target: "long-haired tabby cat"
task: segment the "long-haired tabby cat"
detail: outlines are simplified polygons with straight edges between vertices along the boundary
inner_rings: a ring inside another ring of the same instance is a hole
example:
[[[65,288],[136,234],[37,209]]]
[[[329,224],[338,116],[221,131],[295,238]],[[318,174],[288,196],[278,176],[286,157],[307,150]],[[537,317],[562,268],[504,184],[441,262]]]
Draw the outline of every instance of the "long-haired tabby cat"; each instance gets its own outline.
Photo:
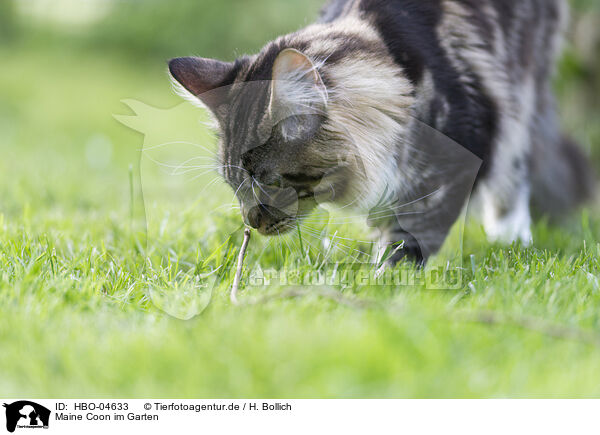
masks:
[[[392,262],[408,257],[421,263],[440,248],[469,195],[468,176],[461,175],[461,164],[472,167],[474,159],[457,155],[452,144],[458,144],[478,159],[474,189],[481,205],[483,225],[491,240],[530,242],[531,204],[542,214],[559,215],[591,197],[595,179],[582,151],[561,133],[550,82],[568,15],[566,0],[334,0],[324,7],[319,22],[269,43],[259,54],[228,62],[192,57],[179,58],[169,61],[170,74],[182,89],[211,110],[221,130],[222,174],[237,194],[245,222],[267,236],[290,230],[319,203],[328,202],[371,209],[384,202],[387,212],[375,212],[373,220],[386,244],[404,243],[395,252]],[[422,126],[427,125],[447,141],[437,139]],[[293,213],[285,207],[294,202]]]

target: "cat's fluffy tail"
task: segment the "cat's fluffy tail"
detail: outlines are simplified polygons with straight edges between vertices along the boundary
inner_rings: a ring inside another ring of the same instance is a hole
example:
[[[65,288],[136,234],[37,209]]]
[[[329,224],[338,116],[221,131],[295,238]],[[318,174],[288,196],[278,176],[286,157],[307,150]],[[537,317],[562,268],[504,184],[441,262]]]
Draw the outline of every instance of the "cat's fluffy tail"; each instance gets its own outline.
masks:
[[[562,217],[569,211],[596,197],[596,175],[588,158],[579,145],[567,136],[563,136],[555,146],[553,150],[546,149],[533,157],[532,172],[532,201],[537,212],[552,217]]]

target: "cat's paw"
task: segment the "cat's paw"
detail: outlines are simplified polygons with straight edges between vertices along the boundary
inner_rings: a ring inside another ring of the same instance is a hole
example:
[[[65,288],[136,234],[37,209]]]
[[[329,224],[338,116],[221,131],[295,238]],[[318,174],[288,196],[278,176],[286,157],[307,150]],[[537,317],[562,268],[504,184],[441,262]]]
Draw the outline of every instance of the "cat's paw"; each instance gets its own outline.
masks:
[[[533,243],[533,239],[531,229],[531,218],[528,207],[518,207],[502,217],[488,216],[484,219],[484,226],[489,242],[508,244],[519,241],[525,246],[529,246]]]

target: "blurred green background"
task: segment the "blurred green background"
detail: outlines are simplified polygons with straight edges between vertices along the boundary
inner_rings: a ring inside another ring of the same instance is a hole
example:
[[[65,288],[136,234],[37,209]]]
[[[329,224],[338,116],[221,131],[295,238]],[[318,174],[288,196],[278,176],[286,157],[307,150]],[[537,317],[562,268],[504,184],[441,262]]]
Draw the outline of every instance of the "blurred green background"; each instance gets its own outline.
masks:
[[[134,396],[173,397],[379,397],[600,396],[600,349],[586,344],[556,340],[509,325],[490,328],[448,319],[448,309],[495,310],[513,315],[532,315],[572,327],[600,330],[598,219],[588,212],[576,217],[576,223],[564,229],[541,224],[534,229],[536,247],[528,250],[490,246],[476,236],[467,249],[471,256],[463,290],[441,294],[414,289],[354,289],[355,293],[381,299],[382,305],[400,307],[397,311],[354,311],[319,299],[284,301],[248,310],[229,306],[226,285],[218,289],[206,314],[188,323],[173,319],[154,309],[148,299],[147,274],[166,275],[167,282],[180,267],[199,271],[207,254],[216,253],[225,265],[235,258],[237,244],[221,246],[239,222],[235,210],[209,227],[198,228],[193,216],[156,222],[162,241],[154,265],[145,265],[143,228],[145,224],[139,166],[143,136],[116,121],[112,114],[132,114],[121,101],[130,98],[158,108],[171,108],[182,102],[173,92],[166,73],[166,59],[191,54],[230,60],[241,54],[256,52],[269,38],[298,29],[316,18],[322,0],[0,0],[0,349],[0,395],[37,397]],[[597,0],[573,0],[572,26],[555,81],[565,128],[582,143],[600,169],[600,4]],[[200,113],[190,108],[172,123],[195,122]],[[292,255],[285,260],[296,265],[306,262]]]
[[[152,106],[171,107],[180,101],[173,93],[166,75],[166,59],[191,54],[230,60],[241,54],[256,52],[268,40],[280,34],[295,30],[314,20],[323,2],[319,0],[290,1],[272,0],[245,1],[241,0],[204,1],[180,0],[1,0],[0,5],[0,54],[4,61],[0,76],[0,145],[5,156],[3,170],[11,174],[12,184],[33,185],[34,199],[20,194],[15,198],[7,191],[2,197],[4,212],[21,210],[29,201],[35,201],[38,208],[48,200],[48,206],[56,205],[59,193],[48,187],[66,172],[82,171],[83,178],[98,177],[107,182],[118,178],[127,192],[127,166],[140,160],[135,153],[139,146],[139,138],[134,132],[126,132],[109,114],[127,112],[119,102],[126,98],[138,99]],[[596,164],[600,167],[600,132],[598,96],[600,92],[600,6],[594,0],[575,0],[573,18],[565,55],[560,65],[556,83],[565,126],[587,149]],[[64,190],[79,189],[79,206],[106,199],[108,192],[94,192],[84,180],[77,185],[66,183]],[[92,167],[94,149],[99,147],[105,154],[102,168]],[[117,198],[121,190],[116,185],[109,196]]]

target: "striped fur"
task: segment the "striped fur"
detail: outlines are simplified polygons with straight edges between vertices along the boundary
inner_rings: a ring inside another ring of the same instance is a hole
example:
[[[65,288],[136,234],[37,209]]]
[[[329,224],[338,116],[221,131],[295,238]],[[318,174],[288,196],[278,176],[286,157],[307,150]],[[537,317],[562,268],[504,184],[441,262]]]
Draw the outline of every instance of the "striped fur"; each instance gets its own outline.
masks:
[[[484,224],[491,239],[530,241],[530,198],[541,212],[557,214],[582,202],[592,194],[593,176],[580,150],[561,134],[551,90],[551,78],[567,19],[567,8],[564,0],[334,0],[324,7],[319,22],[269,43],[258,55],[243,57],[231,64],[192,58],[176,59],[169,64],[172,77],[213,111],[222,134],[223,174],[240,199],[245,220],[265,234],[276,234],[286,230],[319,203],[333,202],[344,207],[352,205],[372,212],[369,221],[381,229],[385,243],[406,242],[394,260],[409,256],[420,262],[438,250],[468,197],[475,181]],[[281,72],[272,68],[277,61],[289,69]]]

